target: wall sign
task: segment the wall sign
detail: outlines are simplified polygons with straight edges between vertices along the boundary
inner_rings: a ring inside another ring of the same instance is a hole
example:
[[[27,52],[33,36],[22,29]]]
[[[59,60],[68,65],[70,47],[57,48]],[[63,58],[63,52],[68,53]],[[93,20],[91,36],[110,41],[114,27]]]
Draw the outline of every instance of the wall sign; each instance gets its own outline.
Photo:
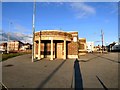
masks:
[[[73,41],[76,42],[77,42],[77,37],[73,37]]]

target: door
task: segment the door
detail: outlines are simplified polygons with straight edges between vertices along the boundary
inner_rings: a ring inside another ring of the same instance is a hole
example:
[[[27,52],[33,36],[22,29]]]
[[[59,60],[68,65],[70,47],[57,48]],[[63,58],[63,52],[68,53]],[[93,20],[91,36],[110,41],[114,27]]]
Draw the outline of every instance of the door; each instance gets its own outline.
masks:
[[[57,43],[57,58],[62,58],[62,43]]]

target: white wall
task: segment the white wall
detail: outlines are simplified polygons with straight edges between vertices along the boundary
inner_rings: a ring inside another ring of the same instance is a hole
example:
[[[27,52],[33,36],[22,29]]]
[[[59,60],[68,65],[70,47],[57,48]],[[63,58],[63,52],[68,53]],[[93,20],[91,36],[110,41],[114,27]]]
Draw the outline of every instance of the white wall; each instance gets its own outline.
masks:
[[[89,50],[94,51],[94,42],[87,42],[87,52]]]

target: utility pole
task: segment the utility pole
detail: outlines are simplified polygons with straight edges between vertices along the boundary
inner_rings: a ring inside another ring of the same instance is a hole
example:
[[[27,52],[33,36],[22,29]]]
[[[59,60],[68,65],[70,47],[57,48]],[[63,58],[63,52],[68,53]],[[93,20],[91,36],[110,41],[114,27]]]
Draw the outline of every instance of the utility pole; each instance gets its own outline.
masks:
[[[32,62],[34,62],[34,40],[35,34],[34,36],[35,32],[35,10],[36,12],[35,8],[36,10],[36,5],[35,0],[34,0],[33,9],[33,24],[32,28],[33,34],[33,38],[32,42],[33,40],[32,51]]]
[[[103,39],[104,41],[103,36],[104,34],[102,30],[101,31],[101,35],[102,47],[102,54],[103,52]]]

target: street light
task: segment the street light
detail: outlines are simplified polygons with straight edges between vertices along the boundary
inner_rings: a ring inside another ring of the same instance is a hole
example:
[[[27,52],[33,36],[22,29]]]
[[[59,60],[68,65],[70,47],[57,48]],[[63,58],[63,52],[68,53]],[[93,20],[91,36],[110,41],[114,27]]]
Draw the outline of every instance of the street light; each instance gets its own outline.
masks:
[[[8,31],[8,36],[7,47],[7,53],[9,53],[9,46],[10,36],[10,32],[9,33]],[[9,22],[9,32],[10,30],[10,25],[11,27],[12,22]]]
[[[104,43],[103,39],[104,41],[103,36],[104,34],[102,30],[101,31],[101,35],[102,47],[102,54],[103,52],[103,41]]]
[[[34,62],[34,40],[35,28],[35,12],[36,6],[35,1],[37,0],[34,0],[33,9],[33,24],[32,29],[33,35],[33,39],[32,43],[33,41],[32,50],[32,62]]]

